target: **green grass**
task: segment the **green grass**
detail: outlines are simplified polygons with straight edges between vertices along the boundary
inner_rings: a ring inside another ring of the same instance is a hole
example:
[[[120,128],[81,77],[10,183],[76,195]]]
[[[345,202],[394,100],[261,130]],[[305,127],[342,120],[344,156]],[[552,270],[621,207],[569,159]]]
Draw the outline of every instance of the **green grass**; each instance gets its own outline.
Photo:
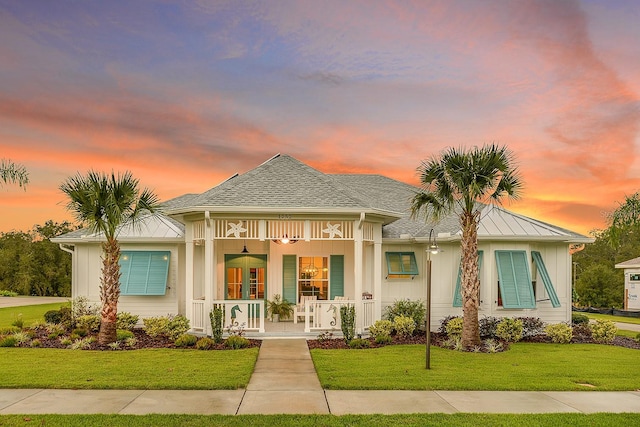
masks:
[[[133,350],[123,351],[92,351],[36,348],[0,348],[0,388],[50,388],[79,389],[234,389],[246,387],[256,362],[258,352],[257,348],[239,350],[217,351],[166,349]]]
[[[636,324],[640,324],[640,318],[627,317],[621,316],[617,316],[595,313],[588,313],[580,313],[585,315],[591,319],[597,319],[610,320],[616,322],[623,323]]]
[[[605,345],[583,344],[560,345],[553,344],[516,343],[509,351],[493,354],[459,352],[435,347],[431,351],[431,370],[425,370],[425,347],[420,345],[391,346],[364,350],[312,350],[311,354],[322,386],[328,389],[483,390],[555,390],[559,391],[582,390],[635,390],[640,388],[640,372],[622,367],[635,366],[640,355],[637,350]],[[590,384],[596,387],[583,386],[579,384]]]
[[[623,337],[631,338],[635,339],[640,333],[640,332],[634,331],[624,330],[619,328],[616,334],[617,335]]]
[[[50,426],[81,426],[85,427],[100,426],[195,426],[212,425],[226,427],[245,427],[250,425],[291,427],[340,426],[368,426],[372,427],[401,426],[405,427],[418,426],[449,426],[476,427],[480,425],[509,427],[514,426],[536,427],[541,426],[617,426],[637,424],[639,414],[600,414],[420,414],[398,415],[347,415],[343,416],[323,415],[242,415],[234,416],[212,415],[147,415],[143,416],[123,415],[10,415],[0,416],[0,425],[5,426],[45,425]]]
[[[25,326],[29,326],[35,322],[44,322],[44,313],[50,310],[57,310],[64,304],[58,303],[54,303],[50,304],[32,305],[25,306],[0,308],[0,327],[7,326],[11,326],[12,322],[17,319],[19,315],[21,315]]]

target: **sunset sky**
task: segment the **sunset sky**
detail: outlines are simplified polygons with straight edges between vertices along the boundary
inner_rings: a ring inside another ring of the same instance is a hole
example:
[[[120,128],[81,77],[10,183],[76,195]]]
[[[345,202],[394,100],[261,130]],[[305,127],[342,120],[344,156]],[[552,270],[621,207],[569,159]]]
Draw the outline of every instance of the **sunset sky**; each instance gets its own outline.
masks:
[[[279,152],[290,155],[326,173],[378,173],[416,185],[419,162],[451,146],[469,147],[491,142],[507,145],[515,154],[526,186],[522,199],[505,207],[511,210],[582,233],[605,226],[603,212],[613,210],[624,197],[640,189],[640,1],[595,0],[335,1],[96,1],[0,0],[0,156],[25,165],[32,179],[25,192],[12,184],[0,187],[0,231],[29,230],[34,224],[71,219],[58,186],[69,176],[92,169],[105,172],[128,170],[164,199],[207,190],[234,173],[250,170]]]

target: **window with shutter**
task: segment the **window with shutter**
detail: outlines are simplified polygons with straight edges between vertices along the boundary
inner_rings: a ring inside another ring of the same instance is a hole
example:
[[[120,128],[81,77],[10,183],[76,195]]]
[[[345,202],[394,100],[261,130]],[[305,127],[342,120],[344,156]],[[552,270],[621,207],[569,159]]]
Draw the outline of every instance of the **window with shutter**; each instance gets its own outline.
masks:
[[[120,291],[121,295],[165,295],[170,261],[170,251],[122,251],[119,262],[121,275],[120,280]]]
[[[528,258],[525,251],[495,251],[499,282],[500,299],[503,308],[516,309],[535,308],[535,297],[530,275]]]

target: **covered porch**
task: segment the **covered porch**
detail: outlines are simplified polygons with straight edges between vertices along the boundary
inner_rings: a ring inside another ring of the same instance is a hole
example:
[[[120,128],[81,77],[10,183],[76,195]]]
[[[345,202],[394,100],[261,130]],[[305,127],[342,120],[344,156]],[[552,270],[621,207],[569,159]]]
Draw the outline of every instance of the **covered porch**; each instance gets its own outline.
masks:
[[[381,317],[380,299],[382,276],[381,250],[382,236],[382,221],[370,220],[363,214],[350,218],[332,218],[314,219],[291,215],[281,215],[259,219],[230,218],[213,218],[210,212],[204,212],[204,219],[196,219],[185,224],[185,292],[184,311],[191,324],[193,332],[207,334],[211,332],[209,314],[216,304],[225,308],[224,326],[244,324],[245,332],[266,334],[267,317],[266,302],[279,295],[298,306],[297,312],[305,333],[318,333],[325,330],[340,330],[340,306],[348,304],[354,305],[356,312],[356,330],[360,333]],[[312,295],[317,299],[305,306],[302,297]]]
[[[341,300],[307,300],[304,305],[304,310],[301,317],[303,321],[295,323],[292,319],[274,322],[267,316],[264,300],[218,300],[212,301],[211,307],[207,307],[205,301],[192,301],[192,317],[190,321],[192,332],[207,334],[211,334],[211,327],[209,314],[214,307],[221,307],[223,315],[223,329],[241,330],[252,336],[280,336],[308,334],[314,336],[325,331],[341,333],[340,306],[355,306],[356,318],[356,333],[362,333],[376,321],[375,314],[376,301],[372,299],[360,300],[361,301],[340,299]]]

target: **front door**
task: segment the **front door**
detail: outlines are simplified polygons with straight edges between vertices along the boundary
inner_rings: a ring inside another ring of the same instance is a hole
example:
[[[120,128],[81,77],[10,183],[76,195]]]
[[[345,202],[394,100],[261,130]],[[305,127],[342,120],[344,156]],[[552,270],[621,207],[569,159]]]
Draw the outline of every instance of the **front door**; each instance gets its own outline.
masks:
[[[225,273],[226,299],[264,299],[266,286],[266,255],[239,254],[237,255],[225,255]]]

